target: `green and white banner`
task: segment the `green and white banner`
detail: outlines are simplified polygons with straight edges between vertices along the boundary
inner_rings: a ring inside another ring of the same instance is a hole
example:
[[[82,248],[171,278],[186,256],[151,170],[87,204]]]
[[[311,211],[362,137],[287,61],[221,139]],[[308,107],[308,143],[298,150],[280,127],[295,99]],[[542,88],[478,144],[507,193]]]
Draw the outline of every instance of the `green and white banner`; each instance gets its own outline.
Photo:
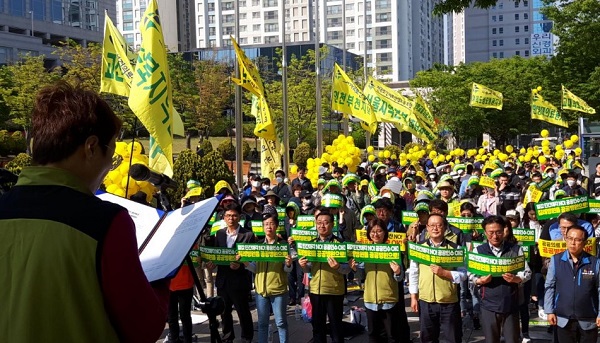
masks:
[[[561,214],[565,212],[578,213],[585,213],[589,211],[588,196],[578,196],[580,197],[575,197],[557,200],[540,202],[535,204],[536,214],[538,220],[544,220],[558,217]]]
[[[513,233],[518,242],[522,244],[523,245],[531,245],[535,244],[536,239],[535,236],[535,230],[533,229],[519,228],[513,228]]]
[[[232,248],[214,247],[206,246],[200,246],[199,249],[201,260],[207,262],[209,261],[217,265],[228,265],[232,262],[236,262],[236,249]]]
[[[211,227],[211,235],[215,235],[217,231],[223,228],[226,228],[227,226],[224,220],[219,220],[215,222],[214,222]],[[239,225],[243,227],[245,225],[245,221],[243,218],[241,221],[240,219]]]
[[[318,236],[318,232],[315,230],[309,230],[297,229],[293,228],[292,230],[291,228],[291,234],[294,240],[298,242],[305,242],[310,241],[314,239]]]
[[[416,212],[412,211],[402,211],[402,224],[407,225],[409,225],[418,220],[418,216]]]
[[[465,252],[463,248],[452,249],[431,247],[427,245],[416,244],[412,242],[408,242],[408,259],[421,264],[428,265],[435,264],[444,267],[459,267],[464,265]]]
[[[510,273],[515,274],[520,271],[524,270],[526,257],[524,256],[519,256],[511,258],[490,256],[471,252],[467,252],[467,270],[472,273],[481,276],[485,276],[489,275],[496,276],[501,276],[505,273]]]
[[[589,209],[589,213],[595,213],[600,214],[600,200],[590,198],[588,199]]]
[[[453,225],[459,229],[464,232],[472,232],[474,229],[480,232],[484,232],[481,224],[483,221],[484,217],[446,217],[449,224]]]
[[[266,244],[244,243],[239,243],[235,246],[237,247],[237,252],[240,256],[242,261],[251,261],[274,262],[283,262],[288,255],[288,244]]]
[[[351,244],[347,244],[348,254],[356,260],[356,262],[375,263],[384,264],[393,261],[401,263],[401,250],[399,245],[393,244],[361,244],[357,243]]]
[[[301,215],[297,217],[297,222],[296,226],[299,228],[311,228],[315,227],[315,217],[312,215]]]
[[[265,236],[263,222],[260,220],[254,220],[252,221],[251,222],[251,228],[253,232],[256,236],[262,237]],[[280,223],[277,228],[276,232],[281,234],[285,233],[285,229]]]
[[[344,262],[348,260],[346,243],[320,242],[296,242],[298,256],[307,258],[311,262],[327,262],[329,256],[340,262]]]

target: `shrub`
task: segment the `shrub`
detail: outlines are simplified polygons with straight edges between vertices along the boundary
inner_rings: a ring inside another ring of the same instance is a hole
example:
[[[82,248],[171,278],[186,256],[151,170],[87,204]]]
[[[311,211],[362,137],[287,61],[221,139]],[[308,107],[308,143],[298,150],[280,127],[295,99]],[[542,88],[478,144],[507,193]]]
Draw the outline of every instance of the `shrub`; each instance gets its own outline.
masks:
[[[404,153],[408,154],[410,149],[414,147],[414,146],[418,146],[419,144],[412,142],[408,143],[404,146],[403,152],[404,150]]]
[[[387,145],[384,149],[384,151],[386,150],[390,151],[391,156],[392,155],[396,155],[397,158],[399,158],[401,152],[402,154],[402,149],[398,146],[392,145],[388,146]]]
[[[32,161],[32,157],[29,155],[24,153],[20,153],[11,161],[6,164],[5,168],[9,171],[17,175],[19,175],[23,168],[27,166],[30,166]]]
[[[256,124],[254,123],[243,123],[243,137],[253,138],[257,137],[254,135],[254,131]]]
[[[214,122],[213,121],[209,128],[209,136],[214,137],[221,137],[228,136],[227,131],[230,126],[233,126],[233,122],[229,123],[231,122],[225,117],[219,117],[221,118],[217,118]]]
[[[27,148],[27,145],[26,140],[22,132],[20,131],[16,131],[10,136],[9,145],[9,154],[14,155],[26,152]]]
[[[204,139],[203,141],[198,144],[197,148],[201,150],[202,150],[203,154],[207,154],[213,151],[214,151],[212,144],[209,139]]]
[[[180,206],[181,199],[185,194],[186,184],[190,179],[199,180],[200,179],[201,157],[192,150],[187,149],[180,152],[177,159],[175,160],[173,168],[173,179],[177,184],[178,186],[176,190],[171,190],[168,192],[172,206],[176,208]],[[203,188],[204,184],[202,184]]]
[[[233,173],[229,168],[218,152],[214,151],[202,157],[201,160],[198,171],[198,179],[204,188],[204,194],[211,197],[214,193],[214,185],[220,180],[226,180],[231,186],[235,182]]]
[[[236,158],[236,151],[235,147],[231,141],[232,140],[226,139],[217,147],[217,151],[221,154],[221,157],[226,160],[235,160]]]
[[[6,156],[9,154],[10,148],[10,136],[7,130],[0,130],[0,156]]]
[[[294,151],[293,156],[293,160],[296,165],[306,166],[306,164],[308,159],[313,157],[313,150],[308,143],[304,142],[300,144],[299,144]]]
[[[244,140],[242,142],[242,151],[243,159],[246,160],[250,160],[251,158],[251,148],[248,142]]]

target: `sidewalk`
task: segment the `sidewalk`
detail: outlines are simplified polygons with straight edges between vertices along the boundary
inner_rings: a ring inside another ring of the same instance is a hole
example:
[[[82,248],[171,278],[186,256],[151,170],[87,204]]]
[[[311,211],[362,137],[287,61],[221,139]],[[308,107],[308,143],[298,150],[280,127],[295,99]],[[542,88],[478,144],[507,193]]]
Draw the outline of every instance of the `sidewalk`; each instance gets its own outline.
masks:
[[[287,315],[288,319],[289,342],[294,343],[309,343],[312,339],[312,328],[310,323],[306,323],[301,320],[296,320],[294,316],[294,307],[288,307]],[[530,323],[536,325],[530,325],[530,335],[532,343],[551,342],[551,334],[547,333],[546,328],[543,321],[537,317],[537,312],[532,310],[531,313]],[[470,321],[467,319],[463,325],[463,342],[468,343],[482,343],[486,341],[481,330],[473,330]],[[412,334],[413,342],[418,342],[419,330],[418,316],[410,310],[410,296],[406,294],[405,299],[406,312],[408,316]],[[202,323],[194,325],[193,331],[197,338],[197,342],[210,342],[210,337],[208,325],[208,320]],[[363,306],[362,293],[356,292],[348,294],[351,301],[354,297],[358,297],[358,299],[344,307],[345,312],[344,321],[350,321],[349,312],[350,306]],[[346,337],[346,341],[354,343],[368,343],[368,338],[366,332],[358,336],[352,337]],[[257,314],[254,304],[251,304],[252,315],[255,325],[255,332],[253,342],[258,342],[258,335],[256,330]],[[237,343],[240,336],[239,326],[237,323],[237,315],[234,310],[234,324]],[[274,337],[273,343],[279,343],[277,332],[273,323]],[[168,331],[168,327],[165,325],[165,331],[158,342],[162,342]],[[203,314],[200,312],[192,312],[195,314]]]

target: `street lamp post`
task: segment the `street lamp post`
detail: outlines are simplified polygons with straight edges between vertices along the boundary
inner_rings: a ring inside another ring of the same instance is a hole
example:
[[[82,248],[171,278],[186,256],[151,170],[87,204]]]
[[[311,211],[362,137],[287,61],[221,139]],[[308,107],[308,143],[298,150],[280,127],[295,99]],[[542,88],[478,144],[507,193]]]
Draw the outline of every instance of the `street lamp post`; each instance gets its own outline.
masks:
[[[31,11],[29,11],[31,22],[31,35],[33,38],[34,34],[34,13],[31,9]]]

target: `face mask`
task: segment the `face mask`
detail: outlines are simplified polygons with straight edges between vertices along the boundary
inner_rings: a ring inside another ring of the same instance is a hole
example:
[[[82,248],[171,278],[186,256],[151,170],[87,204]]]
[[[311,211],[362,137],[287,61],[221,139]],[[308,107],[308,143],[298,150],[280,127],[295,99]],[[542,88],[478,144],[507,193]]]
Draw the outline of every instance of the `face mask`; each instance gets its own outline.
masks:
[[[270,190],[270,186],[266,185],[263,185],[262,188],[263,190],[268,191]]]
[[[571,187],[574,186],[576,182],[574,181],[576,180],[567,180],[568,187],[569,186]]]
[[[527,177],[524,175],[519,175],[520,180],[521,179],[525,179]]]
[[[311,199],[302,199],[303,206],[304,205],[309,205],[311,203]]]
[[[386,193],[381,197],[383,198],[387,198],[391,199],[391,193]]]
[[[429,178],[431,180],[435,180],[436,176],[434,175],[430,175]]]
[[[260,182],[258,181],[252,181],[251,185],[256,188],[260,187]]]
[[[281,177],[276,177],[276,181],[278,184],[283,182],[283,178]]]
[[[415,175],[416,173],[416,171],[411,171],[409,172],[411,175]]]
[[[555,174],[553,173],[548,173],[548,175],[547,173],[548,177],[553,178],[555,177]]]

